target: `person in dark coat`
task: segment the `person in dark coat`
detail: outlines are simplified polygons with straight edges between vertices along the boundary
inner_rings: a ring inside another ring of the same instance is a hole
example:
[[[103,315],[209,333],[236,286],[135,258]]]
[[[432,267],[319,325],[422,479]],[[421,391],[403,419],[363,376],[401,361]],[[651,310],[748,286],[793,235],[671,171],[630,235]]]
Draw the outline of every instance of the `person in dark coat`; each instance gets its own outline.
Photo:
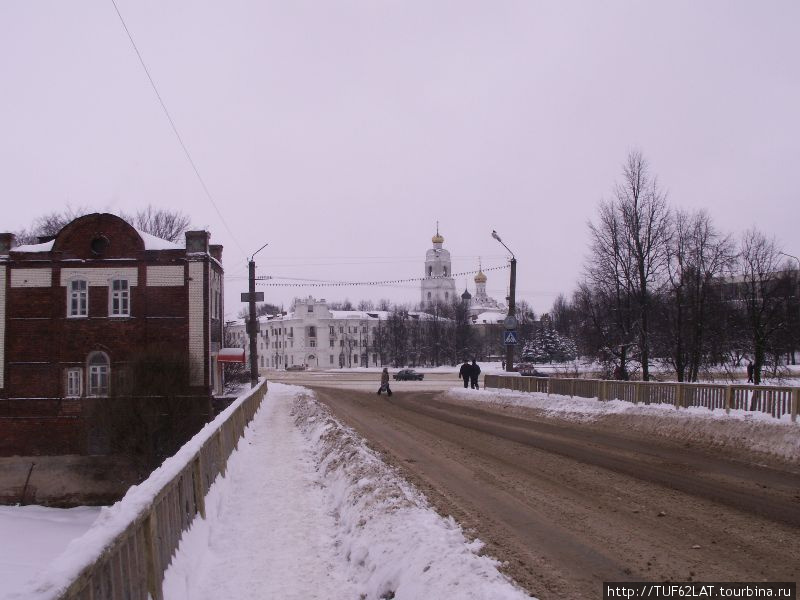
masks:
[[[482,371],[474,358],[470,367],[470,381],[472,389],[479,389],[478,379],[481,372]]]
[[[472,369],[472,365],[466,360],[461,366],[459,372],[459,377],[463,380],[464,388],[468,388],[471,377]]]
[[[376,394],[380,395],[382,391],[386,391],[388,396],[392,396],[392,392],[389,386],[389,377],[388,368],[384,368],[381,377],[381,385],[378,390]]]
[[[754,366],[752,362],[748,361],[747,369],[748,383],[754,383]]]

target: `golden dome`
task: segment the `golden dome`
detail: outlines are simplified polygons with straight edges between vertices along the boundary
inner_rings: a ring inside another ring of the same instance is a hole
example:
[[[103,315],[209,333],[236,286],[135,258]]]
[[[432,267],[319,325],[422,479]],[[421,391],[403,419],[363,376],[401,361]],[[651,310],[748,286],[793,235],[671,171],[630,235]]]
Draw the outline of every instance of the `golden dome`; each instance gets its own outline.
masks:
[[[441,244],[444,242],[444,238],[437,232],[437,234],[432,237],[432,243],[437,244]]]
[[[481,271],[483,270],[479,270],[478,274],[475,276],[474,281],[476,284],[479,283],[486,283],[487,281],[487,276]]]

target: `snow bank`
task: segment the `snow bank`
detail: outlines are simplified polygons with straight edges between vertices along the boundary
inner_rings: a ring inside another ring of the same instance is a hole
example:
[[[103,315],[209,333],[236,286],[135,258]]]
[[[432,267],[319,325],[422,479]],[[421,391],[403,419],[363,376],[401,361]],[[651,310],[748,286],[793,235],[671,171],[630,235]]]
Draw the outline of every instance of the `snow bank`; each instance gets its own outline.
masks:
[[[168,458],[139,485],[131,486],[123,498],[110,507],[104,507],[90,529],[80,537],[72,541],[61,555],[42,572],[41,576],[19,595],[13,595],[9,597],[28,600],[49,599],[56,597],[68,587],[86,567],[96,561],[107,547],[135,520],[149,508],[162,488],[175,478],[194,457],[202,446],[244,401],[260,388],[254,388],[238,398],[212,421],[207,424],[172,456]]]
[[[506,406],[516,406],[538,410],[550,417],[577,422],[594,422],[613,419],[618,426],[635,430],[640,433],[684,441],[698,442],[721,448],[745,449],[789,460],[800,460],[800,423],[792,423],[788,414],[779,419],[764,413],[732,409],[729,414],[722,410],[710,410],[704,407],[676,408],[668,404],[637,405],[618,400],[602,402],[596,399],[492,389],[474,390],[453,387],[446,394],[452,399],[484,402]]]
[[[0,598],[7,598],[25,588],[29,581],[64,550],[71,540],[78,537],[88,530],[99,514],[101,507],[81,507],[65,509],[30,505],[32,506],[0,506],[0,588]]]
[[[424,496],[381,460],[354,431],[344,426],[307,390],[298,394],[295,404],[296,422],[310,442],[317,465],[319,481],[326,491],[327,502],[336,520],[336,543],[347,558],[350,571],[349,578],[357,583],[362,598],[416,599],[420,598],[513,599],[530,597],[497,570],[498,561],[478,554],[483,544],[478,540],[468,541],[460,527],[452,518],[442,518],[430,506]]]

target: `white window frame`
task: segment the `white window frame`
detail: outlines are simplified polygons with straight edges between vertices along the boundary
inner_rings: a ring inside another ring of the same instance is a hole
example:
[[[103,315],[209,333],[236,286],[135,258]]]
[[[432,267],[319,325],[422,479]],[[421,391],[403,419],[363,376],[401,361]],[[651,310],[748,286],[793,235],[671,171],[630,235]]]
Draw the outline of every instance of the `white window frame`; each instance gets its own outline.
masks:
[[[81,397],[83,392],[83,369],[79,367],[75,367],[66,369],[66,375],[65,386],[66,384],[65,396],[70,398]]]
[[[119,318],[130,317],[130,306],[131,298],[130,289],[131,291],[130,281],[126,278],[114,278],[109,281],[108,289],[109,291],[109,299],[108,316],[114,318]],[[115,290],[114,287],[119,282],[125,282],[125,289]],[[115,300],[119,300],[120,306],[119,312],[115,312],[114,307]],[[125,311],[121,310],[124,304]]]
[[[89,289],[89,283],[87,279],[79,278],[69,280],[67,287],[67,318],[88,318]],[[82,284],[83,290],[77,290],[74,289],[77,284]],[[73,313],[73,300],[76,301],[77,312]],[[83,300],[83,305],[81,308],[81,297]]]
[[[110,361],[108,355],[103,352],[91,352],[87,358],[87,395],[93,397],[105,397],[109,395],[110,389],[110,374],[111,376]],[[95,365],[91,363],[95,356],[101,356],[105,358],[105,365]],[[98,377],[98,385],[94,386],[94,378]],[[105,378],[105,386],[100,385]]]

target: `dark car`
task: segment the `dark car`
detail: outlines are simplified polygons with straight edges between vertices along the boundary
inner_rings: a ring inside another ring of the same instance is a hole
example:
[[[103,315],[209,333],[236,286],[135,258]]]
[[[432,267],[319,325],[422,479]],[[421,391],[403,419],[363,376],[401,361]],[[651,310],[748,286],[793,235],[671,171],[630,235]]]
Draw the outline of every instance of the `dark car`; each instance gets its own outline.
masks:
[[[285,370],[288,371],[303,371],[307,369],[306,365],[298,364],[299,365],[295,365],[287,366]]]
[[[410,380],[415,380],[422,381],[425,374],[419,373],[412,369],[403,369],[393,376],[395,380],[401,381]]]

